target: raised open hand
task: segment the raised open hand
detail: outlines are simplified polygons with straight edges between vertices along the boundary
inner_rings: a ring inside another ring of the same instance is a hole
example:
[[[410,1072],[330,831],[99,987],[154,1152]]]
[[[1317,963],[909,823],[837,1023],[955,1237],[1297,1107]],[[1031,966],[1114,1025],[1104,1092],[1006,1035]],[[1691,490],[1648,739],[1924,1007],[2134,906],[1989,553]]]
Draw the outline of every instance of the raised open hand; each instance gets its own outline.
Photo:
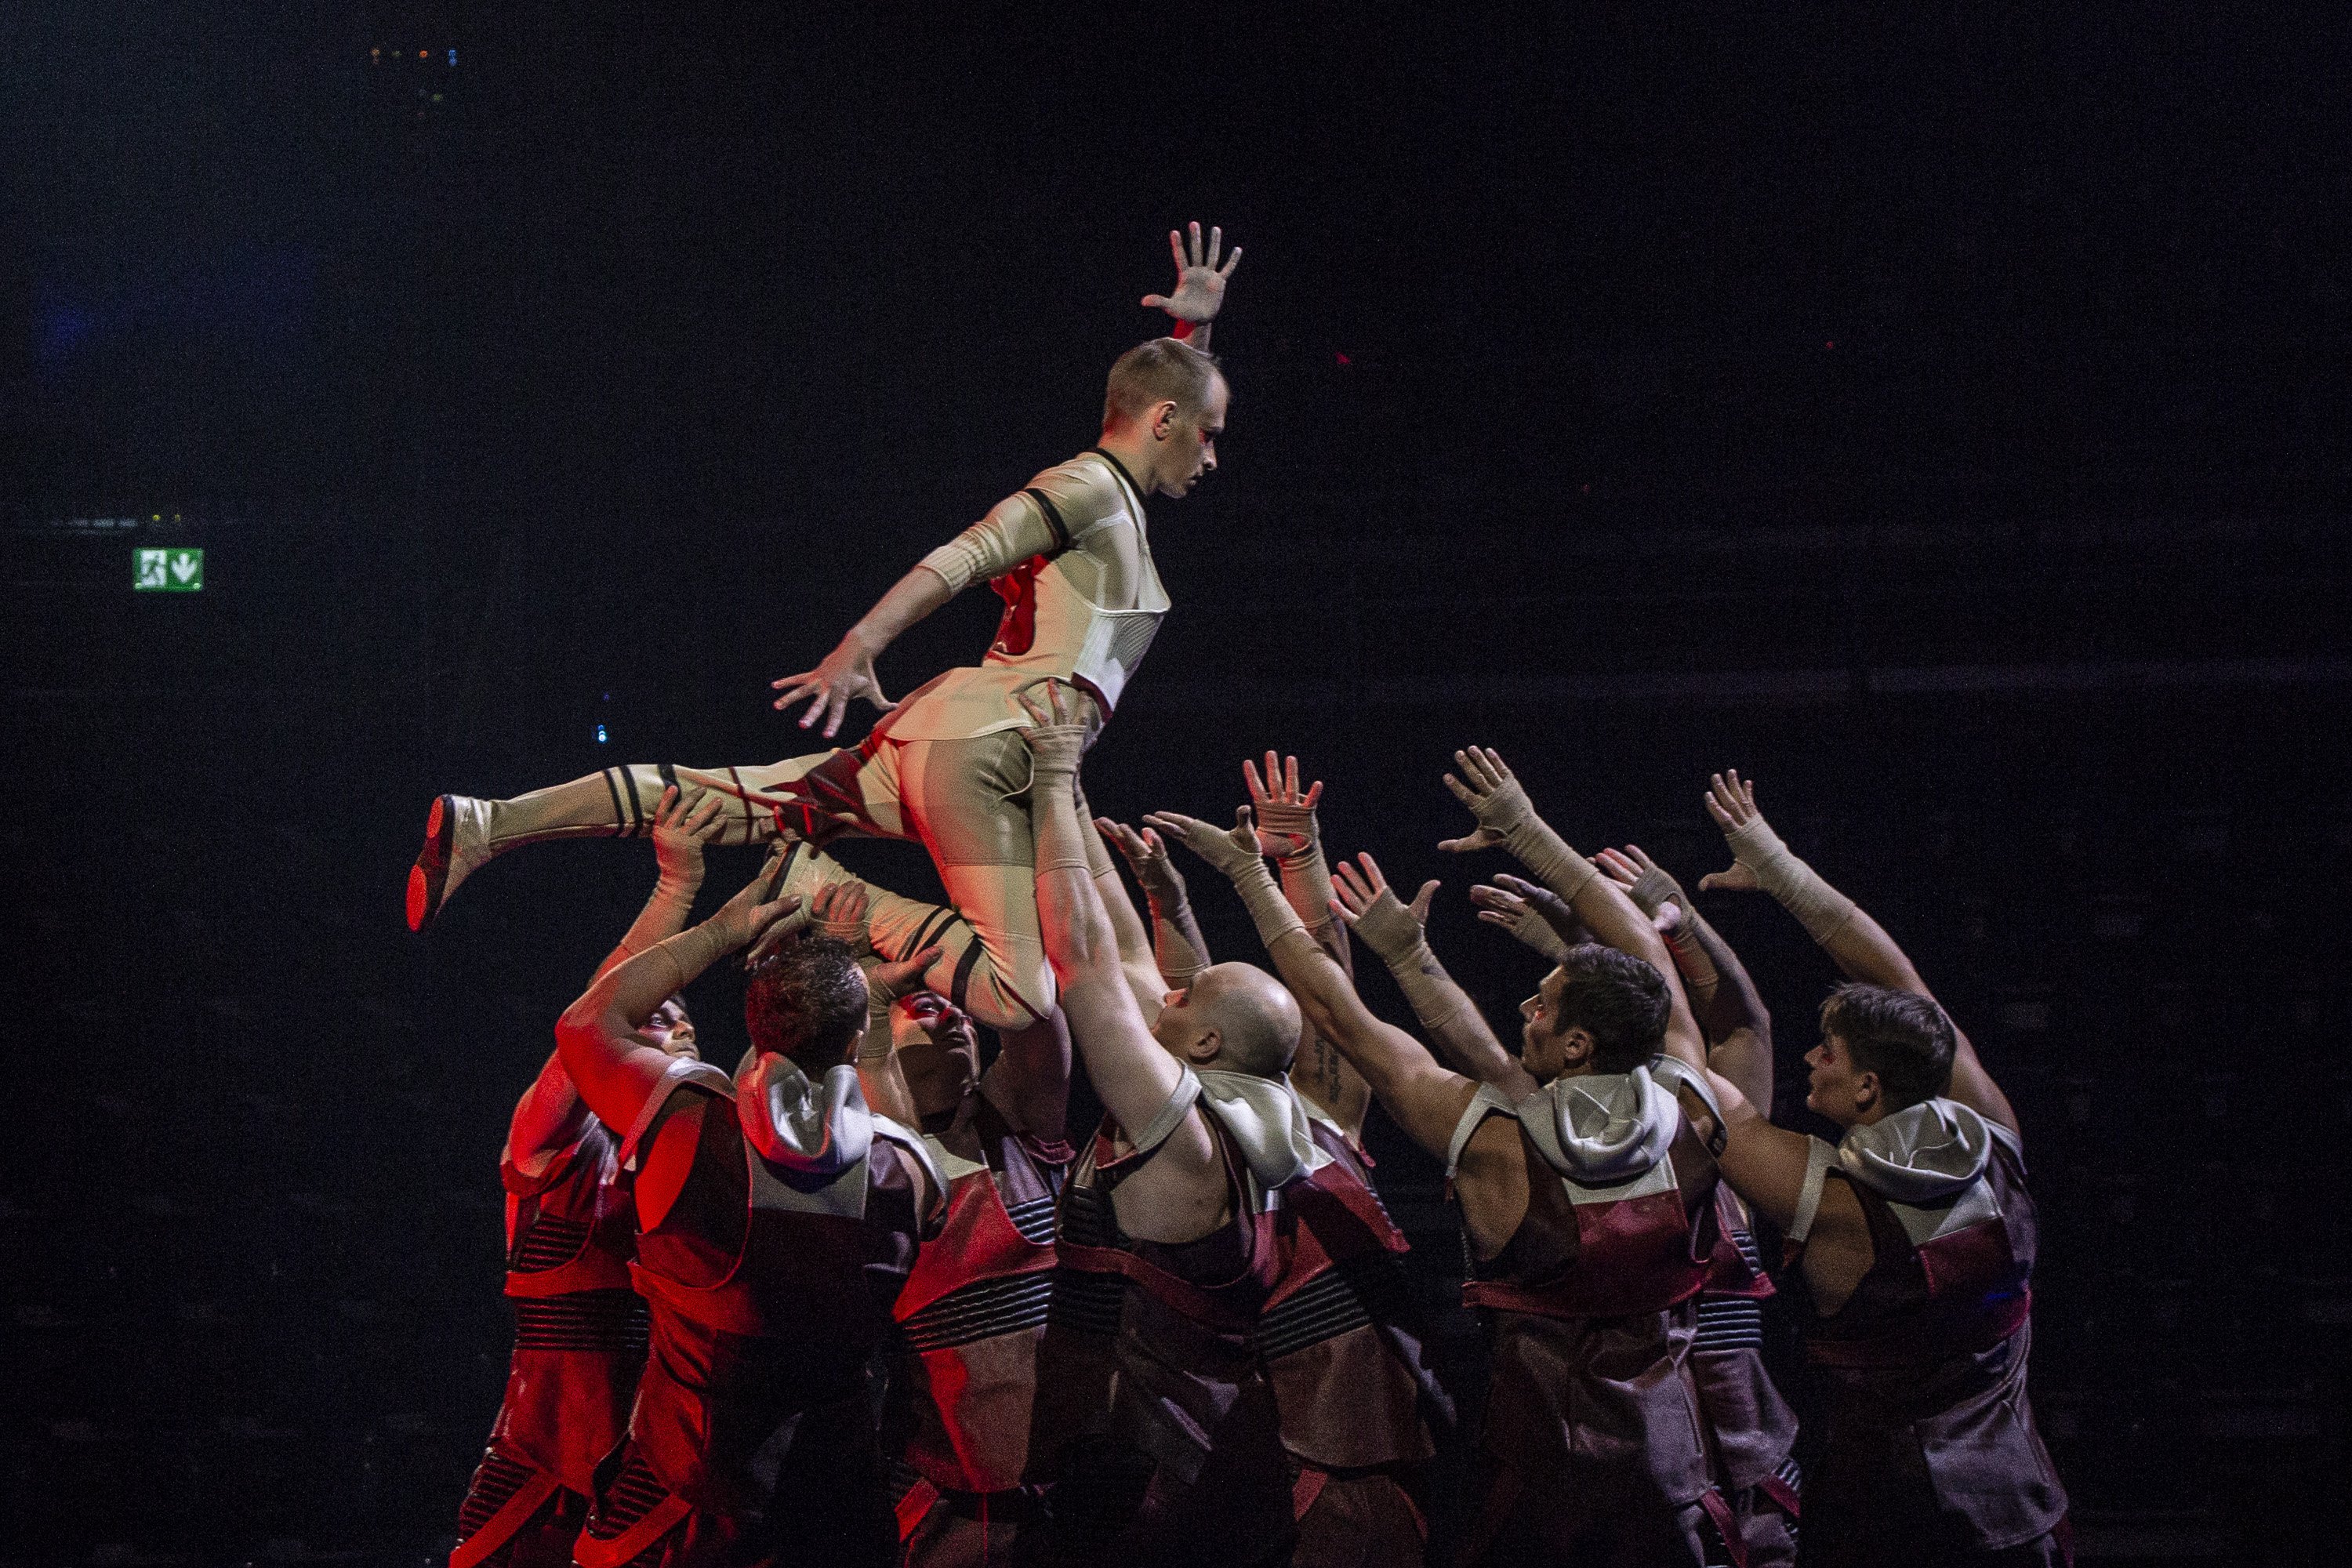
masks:
[[[1243,763],[1244,781],[1255,816],[1261,851],[1271,856],[1295,855],[1318,844],[1318,828],[1315,813],[1324,787],[1318,779],[1302,789],[1297,756],[1282,757],[1271,749],[1265,754],[1263,777],[1254,763],[1245,759]]]
[[[1602,848],[1592,858],[1602,872],[1625,891],[1644,915],[1654,915],[1663,904],[1670,902],[1687,908],[1686,894],[1676,881],[1637,846],[1627,846],[1624,849]]]
[[[1496,880],[1500,889],[1515,896],[1533,910],[1564,942],[1573,945],[1591,938],[1570,905],[1549,889],[1507,873],[1497,875]]]
[[[1254,864],[1263,866],[1252,806],[1236,807],[1235,825],[1231,830],[1222,829],[1212,823],[1172,812],[1155,812],[1145,816],[1145,823],[1181,844],[1230,879]]]
[[[1755,803],[1753,781],[1744,781],[1735,769],[1711,776],[1709,792],[1703,797],[1706,811],[1727,838],[1762,819]],[[1751,867],[1735,858],[1735,864],[1726,870],[1704,875],[1699,885],[1701,890],[1757,890],[1761,887]]]
[[[1333,910],[1371,950],[1386,958],[1411,951],[1422,938],[1433,900],[1441,884],[1436,879],[1426,881],[1409,905],[1399,900],[1371,855],[1360,852],[1354,866],[1343,859],[1335,867]]]
[[[1569,946],[1528,900],[1502,888],[1480,883],[1470,889],[1469,897],[1481,921],[1499,927],[1531,948],[1556,959]]]
[[[674,883],[698,886],[704,874],[703,848],[721,829],[720,815],[727,798],[713,791],[690,810],[683,805],[679,789],[673,784],[666,788],[656,808],[651,838],[661,879]]]
[[[772,681],[772,689],[780,691],[772,705],[778,711],[804,698],[812,700],[798,723],[804,730],[814,725],[821,714],[824,719],[824,738],[832,739],[837,735],[846,706],[853,698],[863,698],[885,712],[897,705],[884,695],[874,665],[874,653],[847,637],[814,669]]]
[[[1533,812],[1525,790],[1498,754],[1490,749],[1473,746],[1454,753],[1461,777],[1448,772],[1443,779],[1448,789],[1477,817],[1478,827],[1463,837],[1440,841],[1439,849],[1460,853],[1485,849],[1503,843],[1513,826]]]
[[[1176,320],[1194,323],[1211,322],[1220,310],[1226,284],[1241,257],[1243,248],[1236,245],[1228,256],[1223,254],[1221,227],[1212,226],[1204,250],[1200,224],[1191,222],[1186,231],[1171,230],[1170,238],[1178,275],[1171,295],[1151,294],[1141,299],[1143,308],[1159,308]]]
[[[1108,817],[1097,817],[1096,828],[1121,852],[1138,880],[1150,894],[1174,894],[1181,897],[1186,892],[1184,879],[1174,864],[1159,832],[1148,826],[1140,831]]]

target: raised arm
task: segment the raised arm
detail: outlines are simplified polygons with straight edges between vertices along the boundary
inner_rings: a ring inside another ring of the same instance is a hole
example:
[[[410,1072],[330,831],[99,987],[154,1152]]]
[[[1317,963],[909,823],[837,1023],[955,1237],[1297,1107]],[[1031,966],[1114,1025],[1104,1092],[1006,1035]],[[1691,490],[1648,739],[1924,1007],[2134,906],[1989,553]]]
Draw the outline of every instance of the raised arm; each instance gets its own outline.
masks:
[[[632,1130],[648,1098],[667,1077],[672,1058],[635,1036],[663,1001],[682,989],[720,958],[751,942],[800,905],[797,896],[764,897],[782,869],[780,851],[746,887],[707,921],[629,958],[600,975],[559,1019],[556,1030],[560,1058],[588,1106],[606,1125],[619,1131]]]
[[[1442,1160],[1446,1156],[1455,1125],[1478,1087],[1471,1079],[1442,1068],[1420,1043],[1374,1016],[1364,1005],[1345,973],[1307,934],[1261,858],[1251,807],[1242,806],[1230,834],[1199,819],[1167,812],[1151,814],[1146,821],[1192,850],[1232,880],[1282,979],[1312,1025],[1345,1055],[1388,1112],[1415,1142]]]
[[[1427,880],[1410,905],[1400,902],[1370,854],[1363,853],[1353,867],[1342,861],[1339,870],[1337,905],[1349,919],[1352,931],[1389,968],[1426,1034],[1446,1064],[1473,1079],[1496,1086],[1516,1102],[1537,1090],[1537,1082],[1499,1041],[1475,1004],[1444,968],[1426,942],[1425,924],[1430,903],[1440,883]]]
[[[1556,965],[1571,946],[1527,900],[1503,889],[1479,883],[1471,889],[1469,898],[1477,910],[1477,920],[1501,929]]]
[[[1353,980],[1352,953],[1346,928],[1336,919],[1333,883],[1320,839],[1317,808],[1324,789],[1319,779],[1301,787],[1297,760],[1268,751],[1263,778],[1251,762],[1244,761],[1243,769],[1262,849],[1275,857],[1281,890],[1313,941]],[[1370,1088],[1334,1045],[1302,1016],[1302,1036],[1292,1074],[1293,1085],[1341,1127],[1350,1140],[1360,1140],[1370,1097]]]
[[[1190,905],[1188,888],[1156,829],[1138,829],[1106,817],[1096,819],[1097,830],[1120,851],[1145,893],[1151,919],[1150,970],[1170,991],[1186,988],[1211,962],[1209,951]],[[1130,963],[1131,974],[1139,967]]]
[[[1882,926],[1787,847],[1756,807],[1754,784],[1732,770],[1712,776],[1705,803],[1709,815],[1723,832],[1736,861],[1731,868],[1702,878],[1701,889],[1763,890],[1790,912],[1851,980],[1936,999],[1911,961]],[[2014,1110],[1955,1021],[1955,1057],[1948,1096],[2015,1133],[2018,1130]]]
[[[1710,1068],[1738,1083],[1750,1101],[1769,1113],[1773,1100],[1774,1081],[1770,1016],[1747,970],[1717,931],[1691,906],[1678,883],[1635,845],[1622,850],[1602,849],[1595,859],[1660,931],[1681,975],[1707,1044]]]
[[[1444,784],[1478,820],[1474,834],[1441,843],[1440,848],[1460,853],[1495,846],[1505,847],[1533,872],[1562,909],[1547,910],[1543,900],[1532,900],[1566,939],[1572,925],[1580,925],[1595,941],[1650,963],[1664,976],[1670,1001],[1670,1016],[1662,1048],[1696,1070],[1706,1068],[1706,1048],[1675,967],[1660,937],[1630,900],[1587,858],[1571,848],[1535,811],[1527,793],[1497,752],[1475,746],[1454,753],[1461,777],[1446,773]],[[1516,879],[1497,877],[1497,883],[1525,899],[1536,889]],[[1572,914],[1572,923],[1556,917]]]
[[[1140,302],[1144,308],[1160,308],[1174,321],[1170,335],[1203,353],[1209,352],[1213,322],[1223,305],[1225,287],[1241,257],[1243,248],[1236,245],[1228,255],[1223,254],[1221,227],[1212,226],[1205,249],[1199,223],[1190,222],[1186,231],[1171,230],[1169,237],[1178,275],[1171,295],[1148,294]]]
[[[1069,1030],[1099,1099],[1124,1132],[1134,1138],[1151,1127],[1183,1085],[1183,1068],[1150,1035],[1127,982],[1114,933],[1088,862],[1075,787],[1085,739],[1085,700],[1060,682],[1049,682],[1042,704],[1027,693],[1021,699],[1034,722],[1025,732],[1034,760],[1030,805],[1035,842],[1035,884],[1043,943],[1055,973]],[[1159,1153],[1120,1186],[1118,1198],[1122,1226],[1155,1240],[1187,1240],[1204,1235],[1219,1222],[1227,1201],[1211,1136],[1196,1108],[1182,1117]]]

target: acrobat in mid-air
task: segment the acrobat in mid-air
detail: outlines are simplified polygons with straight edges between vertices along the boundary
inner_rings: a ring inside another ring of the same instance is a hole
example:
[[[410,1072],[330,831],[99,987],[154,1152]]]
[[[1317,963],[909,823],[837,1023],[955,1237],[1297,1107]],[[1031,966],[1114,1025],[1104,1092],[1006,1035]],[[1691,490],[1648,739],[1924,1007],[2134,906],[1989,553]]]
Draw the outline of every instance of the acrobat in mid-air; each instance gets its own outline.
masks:
[[[993,1028],[1023,1029],[1053,1015],[1055,984],[1038,934],[1026,795],[1031,770],[1018,696],[1043,680],[1063,679],[1087,692],[1107,720],[1148,649],[1170,602],[1153,563],[1145,514],[1146,497],[1181,497],[1214,468],[1230,393],[1207,342],[1240,252],[1196,224],[1170,237],[1178,271],[1172,292],[1142,300],[1174,319],[1173,333],[1129,349],[1111,367],[1097,444],[1047,469],[908,571],[814,668],[773,682],[778,710],[806,700],[800,724],[833,740],[852,699],[868,700],[885,715],[862,743],[756,766],[697,768],[664,763],[627,763],[506,800],[445,795],[435,800],[405,898],[410,928],[423,931],[466,877],[493,857],[523,844],[572,837],[632,837],[650,831],[656,803],[672,786],[690,810],[714,792],[731,798],[719,843],[797,839],[783,889],[808,897],[823,885],[856,879],[821,849],[840,834],[918,839],[932,855],[952,909],[868,889],[869,941],[888,960],[936,944],[942,952],[927,983]],[[896,704],[884,696],[874,660],[908,628],[983,579],[1006,601],[996,637],[980,664],[950,669]]]

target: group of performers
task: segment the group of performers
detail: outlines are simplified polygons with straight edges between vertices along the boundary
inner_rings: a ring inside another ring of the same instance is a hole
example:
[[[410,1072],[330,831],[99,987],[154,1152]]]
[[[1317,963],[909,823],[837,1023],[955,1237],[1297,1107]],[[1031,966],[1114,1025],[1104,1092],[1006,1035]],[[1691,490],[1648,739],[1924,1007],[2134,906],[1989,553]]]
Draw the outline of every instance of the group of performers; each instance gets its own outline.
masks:
[[[556,1026],[557,1048],[517,1108],[502,1163],[517,1338],[506,1396],[461,1513],[454,1564],[1185,1563],[2050,1563],[2067,1560],[2066,1503],[2025,1396],[2035,1226],[2014,1112],[1896,943],[1779,839],[1738,773],[1717,776],[1704,799],[1734,861],[1699,884],[1778,899],[1846,976],[1822,1007],[1806,1106],[1844,1131],[1835,1145],[1773,1125],[1771,1025],[1745,968],[1675,881],[1638,849],[1572,850],[1492,750],[1458,750],[1444,782],[1475,819],[1450,852],[1507,851],[1524,870],[1473,889],[1481,917],[1534,948],[1544,964],[1511,1051],[1431,952],[1423,926],[1435,882],[1402,901],[1370,857],[1326,861],[1317,784],[1269,752],[1231,827],[1166,811],[1124,826],[1087,810],[1080,766],[1169,608],[1146,532],[1146,498],[1181,496],[1213,467],[1230,395],[1206,342],[1238,253],[1197,227],[1175,236],[1174,334],[1129,350],[1112,369],[1097,447],[1046,471],[904,575],[818,667],[775,685],[829,741],[856,699],[885,710],[864,742],[755,768],[625,765],[507,801],[440,796],[407,891],[415,929],[490,857],[548,837],[650,837],[660,875],[646,908]],[[1371,1101],[1444,1167],[1491,1352],[1472,1495],[1433,1542],[1433,1461],[1454,1426],[1361,1137]],[[982,579],[1006,602],[988,656],[888,703],[873,660],[906,627]],[[1762,1309],[1776,1278],[1802,1297],[1822,1398],[1817,1463],[1799,1477],[1796,1419],[1762,1360]],[[751,1047],[731,1073],[701,1059],[684,998],[698,975],[740,952]],[[1268,961],[1212,963],[1170,847],[1179,844],[1232,883]],[[919,840],[950,899],[937,906],[874,886],[827,852],[854,834]],[[709,845],[768,845],[761,872],[706,921],[688,923]],[[1373,1016],[1353,983],[1357,942],[1395,975],[1419,1032]],[[1106,1110],[1098,1128],[1067,1125],[1076,1071]]]

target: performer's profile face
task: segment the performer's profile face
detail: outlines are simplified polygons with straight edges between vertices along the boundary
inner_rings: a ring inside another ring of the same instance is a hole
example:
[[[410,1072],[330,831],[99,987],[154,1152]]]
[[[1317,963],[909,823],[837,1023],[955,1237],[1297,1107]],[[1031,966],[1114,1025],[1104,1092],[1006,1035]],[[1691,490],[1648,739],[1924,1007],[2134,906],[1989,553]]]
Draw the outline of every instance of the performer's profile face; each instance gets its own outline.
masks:
[[[1216,470],[1215,439],[1223,432],[1230,399],[1229,388],[1222,376],[1213,379],[1200,410],[1191,415],[1180,415],[1171,422],[1168,437],[1173,447],[1157,487],[1162,494],[1180,497],[1190,492],[1204,474]]]
[[[1564,1042],[1559,1029],[1558,1011],[1566,979],[1557,967],[1540,982],[1536,993],[1522,1003],[1522,1066],[1539,1082],[1549,1082],[1566,1068]]]
[[[699,1060],[693,1023],[679,999],[674,996],[663,1003],[637,1033],[654,1046],[674,1058]]]
[[[1834,1033],[1825,1033],[1821,1042],[1803,1058],[1809,1068],[1807,1108],[1843,1126],[1853,1125],[1859,1113],[1860,1082],[1846,1042]]]

